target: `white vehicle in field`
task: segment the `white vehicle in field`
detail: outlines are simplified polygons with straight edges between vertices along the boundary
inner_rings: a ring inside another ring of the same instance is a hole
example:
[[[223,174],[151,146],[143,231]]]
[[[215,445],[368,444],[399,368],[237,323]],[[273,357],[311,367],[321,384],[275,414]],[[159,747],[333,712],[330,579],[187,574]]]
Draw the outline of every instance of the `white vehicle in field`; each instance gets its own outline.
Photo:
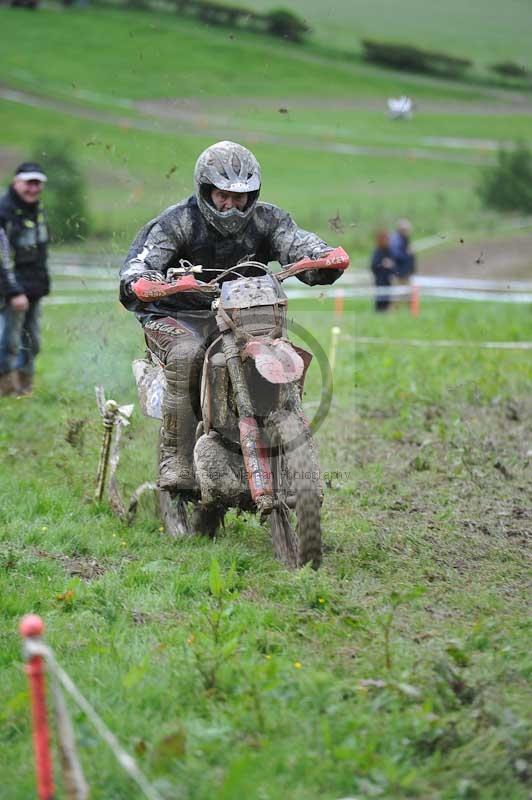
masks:
[[[387,101],[389,115],[391,119],[409,119],[412,117],[413,107],[413,103],[412,99],[406,96],[402,96],[398,98],[389,98]]]

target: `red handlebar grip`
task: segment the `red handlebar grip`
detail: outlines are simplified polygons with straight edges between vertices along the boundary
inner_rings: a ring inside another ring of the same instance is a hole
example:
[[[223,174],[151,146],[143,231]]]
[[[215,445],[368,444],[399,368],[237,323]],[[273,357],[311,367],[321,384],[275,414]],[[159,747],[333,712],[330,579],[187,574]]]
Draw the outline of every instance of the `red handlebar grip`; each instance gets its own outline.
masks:
[[[338,247],[324,255],[323,257],[314,260],[309,258],[302,259],[286,269],[288,275],[296,274],[306,270],[325,269],[332,269],[344,271],[349,266],[350,260],[348,255],[343,248]]]
[[[323,260],[325,264],[320,268],[331,269],[339,269],[343,271],[350,265],[350,259],[348,253],[341,247],[339,247],[326,254]]]
[[[185,291],[196,291],[201,290],[201,286],[193,275],[187,275],[180,278],[174,283],[168,284],[150,280],[143,277],[140,278],[131,285],[132,290],[141,301],[146,302]]]
[[[349,266],[350,260],[348,255],[342,247],[338,247],[327,253],[321,258],[314,260],[303,260],[302,262],[298,262],[298,265],[308,261],[308,268],[321,269],[339,269],[343,271]]]

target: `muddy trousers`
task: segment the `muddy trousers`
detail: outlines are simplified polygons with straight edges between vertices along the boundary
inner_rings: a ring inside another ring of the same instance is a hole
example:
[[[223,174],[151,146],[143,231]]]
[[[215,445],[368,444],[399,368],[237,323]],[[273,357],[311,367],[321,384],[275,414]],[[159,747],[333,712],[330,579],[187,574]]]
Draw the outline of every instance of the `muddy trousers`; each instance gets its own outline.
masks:
[[[200,377],[208,332],[213,327],[214,318],[198,318],[190,317],[183,321],[168,317],[146,323],[144,330],[147,346],[164,368],[166,387],[163,398],[159,485],[162,489],[174,487],[181,491],[188,491],[194,486],[193,452],[197,424],[201,418],[199,403]]]

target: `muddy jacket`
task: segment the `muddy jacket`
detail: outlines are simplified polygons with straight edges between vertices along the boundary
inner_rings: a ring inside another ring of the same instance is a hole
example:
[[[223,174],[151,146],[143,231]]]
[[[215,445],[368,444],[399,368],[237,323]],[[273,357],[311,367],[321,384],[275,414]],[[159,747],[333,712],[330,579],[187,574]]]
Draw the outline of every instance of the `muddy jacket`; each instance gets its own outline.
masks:
[[[178,315],[189,310],[209,309],[211,300],[198,294],[190,293],[171,296],[155,302],[145,303],[138,300],[129,285],[140,276],[152,273],[164,276],[170,267],[179,267],[179,259],[185,259],[196,265],[201,264],[204,269],[198,279],[206,282],[217,276],[215,269],[224,269],[235,265],[242,259],[252,259],[265,264],[276,260],[282,265],[329,251],[331,247],[317,236],[298,227],[288,213],[273,205],[259,201],[245,229],[238,235],[224,237],[206,222],[199,209],[194,195],[169,208],[142,228],[135,238],[120,273],[120,300],[126,308],[135,312],[142,323],[156,316]],[[342,272],[338,270],[317,270],[310,273],[303,273],[297,277],[308,285],[333,283]]]
[[[3,262],[7,261],[3,257],[0,269],[0,296],[11,297],[18,294],[25,294],[31,299],[37,299],[49,293],[49,277],[47,267],[47,247],[49,236],[45,213],[40,203],[26,204],[11,187],[0,199],[0,227],[5,231],[10,247],[14,265],[13,271],[9,271],[9,264]]]

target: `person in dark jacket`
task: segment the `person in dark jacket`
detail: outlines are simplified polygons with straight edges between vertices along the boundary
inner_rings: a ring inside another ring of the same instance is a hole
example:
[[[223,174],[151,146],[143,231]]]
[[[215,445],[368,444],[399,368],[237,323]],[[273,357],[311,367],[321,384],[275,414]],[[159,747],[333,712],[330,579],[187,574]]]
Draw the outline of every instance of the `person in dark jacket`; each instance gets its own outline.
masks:
[[[156,282],[163,282],[169,268],[179,266],[180,259],[204,267],[198,278],[207,282],[226,269],[250,258],[263,263],[277,261],[284,265],[305,257],[317,258],[333,249],[317,236],[298,227],[288,213],[273,205],[259,201],[261,175],[259,163],[249,150],[234,142],[223,141],[210,146],[198,158],[195,169],[195,194],[166,210],[142,228],[134,240],[121,271],[120,298],[124,306],[135,313],[142,325],[148,347],[164,367],[166,382],[162,411],[163,417],[158,487],[188,493],[194,486],[192,458],[196,425],[194,406],[205,343],[217,330],[210,299],[198,293],[190,292],[142,303],[135,294],[133,284],[142,276]],[[298,277],[308,284],[330,284],[341,275],[342,269],[328,269],[302,273]]]
[[[0,395],[21,394],[30,394],[32,389],[35,359],[40,347],[40,300],[49,293],[50,286],[47,265],[47,253],[49,234],[44,210],[40,201],[41,193],[47,178],[41,167],[33,162],[24,162],[17,169],[9,189],[0,199],[0,228],[4,233],[11,251],[0,256],[0,301],[3,307],[0,313]]]
[[[375,310],[378,312],[384,312],[389,308],[391,301],[390,296],[380,290],[384,287],[390,287],[394,276],[395,264],[389,244],[389,236],[387,230],[379,230],[376,234],[376,246],[373,252],[370,265],[371,270],[374,276],[377,292],[375,298]]]
[[[414,274],[416,266],[415,259],[411,244],[412,226],[409,220],[405,219],[401,219],[397,221],[396,230],[391,233],[390,238],[390,248],[395,264],[395,273],[398,279],[397,283],[400,285],[409,285],[412,274]]]

